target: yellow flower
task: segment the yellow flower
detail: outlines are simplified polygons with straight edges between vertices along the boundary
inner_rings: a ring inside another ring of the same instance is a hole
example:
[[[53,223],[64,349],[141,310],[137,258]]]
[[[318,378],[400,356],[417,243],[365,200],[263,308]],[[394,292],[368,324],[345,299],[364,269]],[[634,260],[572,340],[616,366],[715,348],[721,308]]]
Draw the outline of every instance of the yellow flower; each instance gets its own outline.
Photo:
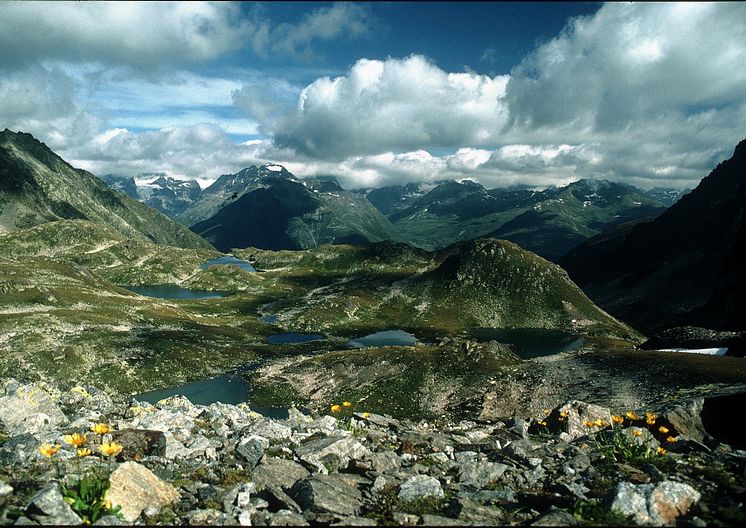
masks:
[[[622,416],[618,415],[612,415],[612,421],[617,424],[622,424],[624,420],[624,419]]]
[[[87,438],[85,434],[75,433],[71,435],[65,435],[64,440],[66,443],[74,445],[75,447],[79,447],[87,443]]]
[[[669,430],[668,428],[664,426],[660,426],[658,429],[659,432],[663,434],[665,434],[669,432]]]
[[[585,423],[584,421],[584,426],[589,428],[594,426],[595,424],[594,422],[590,421],[586,421]]]
[[[339,405],[336,404],[331,406],[331,412],[336,413],[341,411],[342,409],[343,408]]]
[[[86,448],[81,448],[83,449],[77,449],[76,454],[77,452],[77,456],[81,457],[85,457],[91,455],[91,450]]]
[[[110,500],[109,499],[105,499],[103,503],[103,505],[104,509],[108,509],[107,510],[112,508],[112,504]]]
[[[594,425],[598,427],[605,427],[610,424],[604,420],[599,418],[595,420]]]
[[[44,456],[48,457],[52,457],[54,455],[59,451],[60,447],[58,444],[53,446],[44,442],[39,448],[39,452]]]
[[[632,432],[633,435],[638,437],[642,435],[642,431],[639,429],[633,429]]]
[[[660,455],[664,455],[668,452],[662,447],[658,447],[657,449],[657,453]]]
[[[649,425],[654,425],[656,421],[656,415],[652,413],[648,412],[646,412],[646,423]]]
[[[100,447],[101,453],[107,456],[115,456],[122,451],[123,446],[115,442],[111,442],[109,443],[102,443]]]
[[[543,409],[542,411],[544,415],[549,415],[551,412],[551,410],[547,409]]]
[[[676,442],[677,440],[677,438],[673,436],[668,436],[666,439],[667,442],[672,443]]]
[[[545,427],[547,426],[547,422],[543,420],[538,422],[538,425]]]
[[[560,416],[563,418],[567,418],[569,415],[569,411],[562,411],[561,413],[560,411]]]
[[[348,401],[344,401],[342,405],[345,407],[351,407],[352,405],[352,403]]]
[[[111,432],[112,430],[111,426],[105,423],[96,423],[90,428],[92,432],[101,435]]]
[[[639,416],[633,411],[628,411],[624,414],[631,420],[638,420],[639,418]]]
[[[370,417],[370,413],[368,412],[363,412],[361,415],[362,417],[366,419]]]

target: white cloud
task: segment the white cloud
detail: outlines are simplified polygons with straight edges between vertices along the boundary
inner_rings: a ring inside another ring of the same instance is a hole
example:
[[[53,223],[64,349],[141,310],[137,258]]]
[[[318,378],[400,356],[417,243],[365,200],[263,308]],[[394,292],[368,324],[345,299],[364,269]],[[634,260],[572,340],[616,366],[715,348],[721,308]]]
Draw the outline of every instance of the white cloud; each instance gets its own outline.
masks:
[[[146,68],[162,66],[164,62],[175,63],[199,61],[213,58],[242,44],[245,35],[250,28],[240,15],[239,6],[232,3],[214,2],[1,2],[0,7],[0,64],[25,64],[32,60],[51,59],[112,63]]]
[[[332,79],[327,77],[316,80],[301,92],[296,114],[278,126],[275,139],[278,144],[315,157],[327,158],[395,151],[407,151],[423,148],[441,147],[480,146],[496,141],[507,117],[502,100],[508,76],[489,77],[471,73],[447,73],[422,56],[415,55],[404,59],[388,59],[384,61],[362,59],[356,62],[345,76]]]
[[[348,2],[340,2],[328,7],[318,8],[304,15],[298,23],[282,23],[273,27],[269,19],[263,17],[261,8],[254,10],[253,24],[251,40],[254,50],[263,55],[282,54],[304,58],[311,58],[313,54],[312,45],[318,41],[328,41],[341,38],[349,40],[369,35],[376,24],[376,18],[371,15],[367,6]]]

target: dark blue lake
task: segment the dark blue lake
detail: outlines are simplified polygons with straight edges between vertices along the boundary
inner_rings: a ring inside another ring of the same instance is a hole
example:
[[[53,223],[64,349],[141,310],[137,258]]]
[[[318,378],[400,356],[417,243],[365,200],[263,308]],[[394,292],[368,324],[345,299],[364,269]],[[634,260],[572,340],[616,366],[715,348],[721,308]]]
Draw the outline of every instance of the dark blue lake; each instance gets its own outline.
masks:
[[[285,333],[268,336],[266,340],[270,344],[285,344],[300,343],[323,340],[325,339],[325,335],[315,334],[304,334],[291,332],[289,333]]]
[[[582,337],[562,331],[536,328],[506,329],[480,328],[472,331],[472,337],[480,341],[488,341],[493,340],[511,345],[516,354],[525,359],[552,355],[571,350],[583,344],[584,341]]]
[[[133,396],[136,400],[144,401],[154,404],[163,399],[177,395],[183,395],[194,404],[207,405],[217,402],[228,404],[236,404],[248,401],[252,410],[270,418],[284,419],[288,417],[288,409],[283,407],[271,408],[257,406],[250,403],[250,384],[240,376],[233,374],[225,374],[219,377],[190,382],[177,387],[155,390]]]
[[[184,300],[207,299],[225,297],[224,293],[211,291],[193,290],[170,284],[162,285],[134,286],[121,286],[125,289],[144,296],[165,299],[179,299]]]
[[[232,255],[227,255],[229,256],[224,256],[210,260],[200,266],[200,269],[205,270],[214,265],[236,265],[241,269],[248,272],[256,272],[256,270],[248,261],[241,260],[236,257]]]
[[[388,330],[374,333],[352,340],[348,341],[347,346],[354,348],[362,348],[386,346],[412,346],[417,342],[417,338],[407,332],[400,330]]]

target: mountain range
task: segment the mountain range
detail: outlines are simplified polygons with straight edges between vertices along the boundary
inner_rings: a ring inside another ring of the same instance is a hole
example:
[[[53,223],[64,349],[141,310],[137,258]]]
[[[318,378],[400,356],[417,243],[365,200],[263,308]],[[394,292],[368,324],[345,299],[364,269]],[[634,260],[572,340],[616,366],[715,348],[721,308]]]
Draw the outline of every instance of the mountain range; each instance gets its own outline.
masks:
[[[720,164],[690,192],[655,219],[630,222],[588,240],[561,259],[560,263],[593,300],[608,311],[643,330],[651,332],[678,325],[693,325],[719,329],[746,329],[746,196],[746,139],[736,147],[732,157]]]
[[[249,166],[235,174],[223,174],[210,186],[200,191],[197,185],[164,177],[138,187],[132,179],[104,179],[111,185],[167,213],[223,250],[250,245],[271,249],[306,249],[325,243],[367,243],[386,239],[404,242],[429,250],[441,249],[459,241],[488,237],[507,239],[551,260],[556,260],[582,242],[606,229],[631,220],[658,216],[682,191],[659,189],[646,192],[629,185],[600,180],[581,180],[565,186],[536,190],[521,188],[489,190],[471,180],[419,183],[351,191],[343,189],[334,177],[297,178],[280,165]]]

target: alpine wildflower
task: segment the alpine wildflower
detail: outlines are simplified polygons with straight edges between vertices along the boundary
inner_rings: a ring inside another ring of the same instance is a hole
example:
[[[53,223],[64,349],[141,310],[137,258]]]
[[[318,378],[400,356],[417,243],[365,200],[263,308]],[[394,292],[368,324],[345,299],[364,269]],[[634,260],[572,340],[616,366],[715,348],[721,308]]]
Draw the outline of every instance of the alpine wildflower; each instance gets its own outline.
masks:
[[[664,455],[668,452],[664,448],[659,446],[657,449],[657,453],[660,455]]]
[[[612,415],[612,421],[616,424],[621,424],[624,422],[624,418],[622,416],[618,415]]]
[[[642,435],[642,431],[639,429],[633,429],[632,433],[633,435],[638,437]]]
[[[669,435],[666,439],[667,442],[670,443],[675,443],[677,440],[677,438],[673,436]]]
[[[87,439],[86,434],[74,433],[70,435],[66,435],[63,437],[65,442],[72,445],[76,447],[76,448],[86,444],[87,443]]]
[[[96,423],[89,429],[93,432],[97,434],[102,435],[106,434],[112,431],[112,430],[111,426],[105,423]]]
[[[60,450],[60,445],[51,445],[47,443],[43,443],[39,448],[39,451],[43,456],[51,458],[54,455]]]
[[[639,416],[633,411],[627,411],[625,414],[627,418],[628,418],[631,420],[638,420],[639,418]]]
[[[116,456],[122,451],[123,447],[122,445],[112,441],[113,442],[103,443],[101,444],[100,449],[101,453],[107,456]]]
[[[342,407],[340,405],[336,404],[334,405],[332,405],[330,409],[332,411],[330,412],[336,413],[340,412],[342,409]]]
[[[78,449],[77,448],[76,453],[78,457],[84,457],[88,456],[92,454],[91,450],[87,448],[81,448],[83,449]]]
[[[663,434],[667,434],[669,432],[669,428],[668,428],[664,426],[660,426],[658,429],[659,432]]]
[[[352,406],[352,403],[348,401],[344,401],[342,405],[347,408]]]

